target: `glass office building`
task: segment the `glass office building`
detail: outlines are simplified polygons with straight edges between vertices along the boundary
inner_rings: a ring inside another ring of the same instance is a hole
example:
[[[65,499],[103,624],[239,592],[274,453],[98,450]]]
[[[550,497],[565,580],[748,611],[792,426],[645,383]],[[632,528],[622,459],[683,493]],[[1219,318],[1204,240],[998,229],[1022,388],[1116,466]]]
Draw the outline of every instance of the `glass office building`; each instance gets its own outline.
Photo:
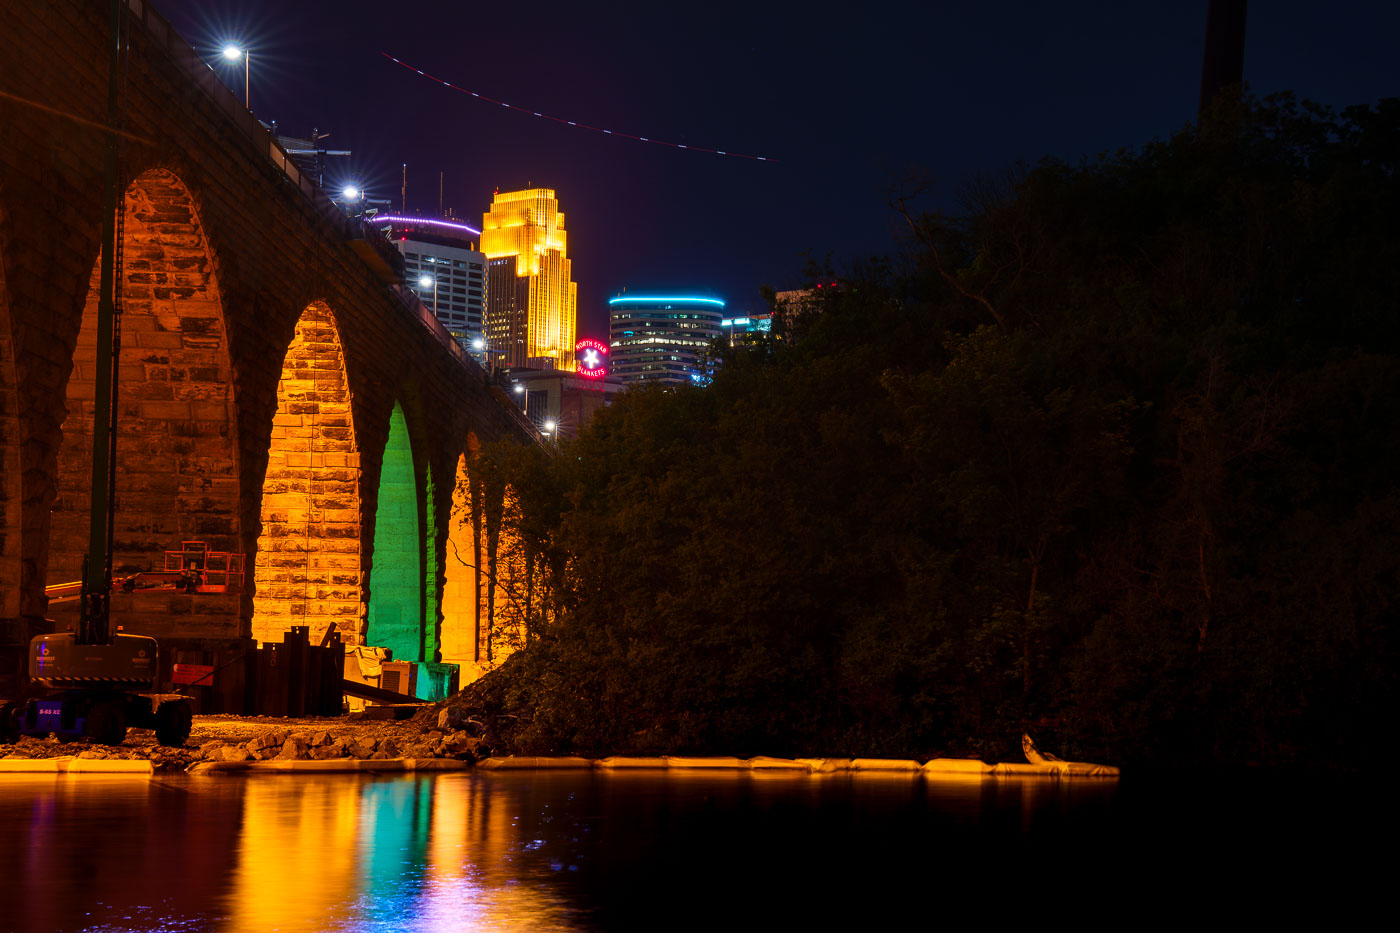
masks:
[[[609,300],[611,373],[628,386],[652,383],[676,384],[685,382],[704,383],[708,381],[705,356],[710,343],[721,336],[725,302],[716,298],[662,294],[653,296],[623,295]]]
[[[403,254],[405,262],[405,283],[463,347],[480,361],[485,355],[475,345],[484,338],[484,322],[487,299],[487,256],[475,248],[476,229],[463,224],[432,219],[380,215],[373,223],[388,225],[388,233],[394,246]]]
[[[487,305],[486,328],[488,345],[504,366],[546,368],[573,371],[577,320],[577,285],[571,279],[571,263],[568,258],[565,218],[553,189],[529,189],[495,193],[489,211],[483,216],[481,248],[489,260],[490,294]]]

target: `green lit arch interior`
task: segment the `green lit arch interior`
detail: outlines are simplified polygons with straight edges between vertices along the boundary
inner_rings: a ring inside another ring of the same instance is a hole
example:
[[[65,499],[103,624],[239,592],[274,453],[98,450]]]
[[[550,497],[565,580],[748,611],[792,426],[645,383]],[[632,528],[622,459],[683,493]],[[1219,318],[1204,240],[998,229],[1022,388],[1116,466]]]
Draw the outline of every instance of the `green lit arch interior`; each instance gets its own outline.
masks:
[[[424,575],[420,511],[412,448],[406,420],[401,406],[396,402],[391,413],[379,483],[373,544],[366,641],[371,645],[391,648],[395,660],[424,661]]]

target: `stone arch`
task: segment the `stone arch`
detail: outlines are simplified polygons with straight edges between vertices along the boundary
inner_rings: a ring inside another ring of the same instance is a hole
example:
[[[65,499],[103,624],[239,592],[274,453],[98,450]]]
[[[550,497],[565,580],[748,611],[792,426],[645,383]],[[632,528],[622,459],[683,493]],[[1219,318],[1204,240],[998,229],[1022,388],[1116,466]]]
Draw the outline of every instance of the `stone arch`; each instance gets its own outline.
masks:
[[[121,351],[117,375],[117,434],[113,572],[117,575],[165,567],[165,551],[180,548],[183,541],[200,540],[216,551],[236,552],[240,548],[237,422],[233,372],[214,260],[190,191],[174,172],[153,168],[139,175],[125,190],[121,258]],[[79,579],[88,542],[100,262],[92,272],[66,389],[48,559],[48,584]],[[113,619],[145,634],[191,634],[189,607],[178,601],[140,597],[139,608],[127,600],[113,600]],[[239,628],[237,595],[201,599],[200,636],[234,636]],[[76,602],[50,608],[59,623],[76,615]]]
[[[390,415],[378,486],[369,586],[368,615],[366,638],[369,644],[392,649],[395,660],[423,661],[425,648],[423,548],[422,519],[412,443],[402,405],[396,401]]]
[[[14,619],[20,616],[21,588],[21,541],[23,492],[20,447],[19,399],[15,369],[10,316],[3,265],[0,263],[0,619]]]
[[[509,483],[497,493],[501,498],[487,507],[487,558],[486,613],[484,662],[488,670],[498,665],[511,653],[524,645],[530,608],[531,591],[528,571],[529,561],[525,545],[518,532],[519,510],[518,496]]]
[[[443,594],[441,602],[442,622],[441,629],[442,661],[460,665],[460,683],[466,684],[479,678],[484,671],[484,641],[480,624],[482,574],[480,558],[484,533],[479,484],[474,482],[468,468],[469,453],[462,453],[458,459],[446,535]],[[470,438],[468,451],[474,450]]]
[[[347,643],[360,644],[361,584],[360,564],[362,513],[360,494],[360,461],[353,425],[344,351],[333,311],[319,300],[304,308],[283,360],[260,507],[261,530],[254,562],[253,637],[263,641],[279,641],[290,625],[308,625],[316,642],[334,625]]]

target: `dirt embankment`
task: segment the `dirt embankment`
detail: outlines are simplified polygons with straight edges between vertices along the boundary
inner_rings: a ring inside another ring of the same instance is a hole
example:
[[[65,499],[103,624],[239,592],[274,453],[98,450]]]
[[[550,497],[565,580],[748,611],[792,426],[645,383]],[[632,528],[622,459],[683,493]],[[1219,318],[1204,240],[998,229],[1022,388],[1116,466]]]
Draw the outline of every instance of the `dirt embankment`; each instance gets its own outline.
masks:
[[[491,751],[482,736],[486,729],[480,722],[452,711],[428,706],[409,720],[374,720],[359,714],[337,717],[278,718],[257,716],[195,715],[190,737],[182,748],[159,746],[152,731],[132,729],[120,746],[106,746],[83,740],[65,743],[52,736],[47,738],[23,737],[11,745],[0,744],[0,758],[60,758],[149,759],[158,771],[179,771],[198,761],[244,761],[248,760],[446,758],[474,761]]]

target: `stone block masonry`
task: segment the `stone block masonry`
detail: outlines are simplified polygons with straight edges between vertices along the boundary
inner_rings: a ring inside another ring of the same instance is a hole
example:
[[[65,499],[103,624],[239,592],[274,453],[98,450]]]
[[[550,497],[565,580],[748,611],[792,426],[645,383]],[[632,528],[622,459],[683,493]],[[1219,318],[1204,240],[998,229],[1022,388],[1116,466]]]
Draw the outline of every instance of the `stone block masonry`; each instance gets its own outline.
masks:
[[[116,564],[120,571],[160,568],[164,551],[190,539],[249,555],[248,584],[241,594],[201,602],[133,597],[117,606],[118,623],[171,640],[278,636],[290,621],[339,628],[349,643],[364,640],[368,597],[374,583],[374,525],[391,410],[403,403],[421,511],[419,548],[440,569],[452,510],[445,496],[427,497],[427,476],[453,477],[470,438],[534,440],[516,410],[497,401],[480,369],[463,360],[348,243],[364,234],[300,177],[253,118],[147,3],[133,3],[123,124],[133,138],[123,142],[125,232],[120,295],[124,308],[119,404]],[[77,577],[87,544],[97,280],[105,136],[91,124],[105,122],[108,25],[105,5],[78,0],[0,5],[0,171],[0,679],[18,677],[28,637],[65,608],[47,606],[44,585]],[[437,627],[441,571],[424,586],[422,627]]]
[[[359,459],[350,425],[351,403],[340,338],[330,308],[317,302],[303,312],[284,357],[261,501],[261,534],[255,559],[253,635],[260,640],[277,640],[290,625],[309,625],[316,634],[333,625],[348,644],[361,642],[360,478]]]

